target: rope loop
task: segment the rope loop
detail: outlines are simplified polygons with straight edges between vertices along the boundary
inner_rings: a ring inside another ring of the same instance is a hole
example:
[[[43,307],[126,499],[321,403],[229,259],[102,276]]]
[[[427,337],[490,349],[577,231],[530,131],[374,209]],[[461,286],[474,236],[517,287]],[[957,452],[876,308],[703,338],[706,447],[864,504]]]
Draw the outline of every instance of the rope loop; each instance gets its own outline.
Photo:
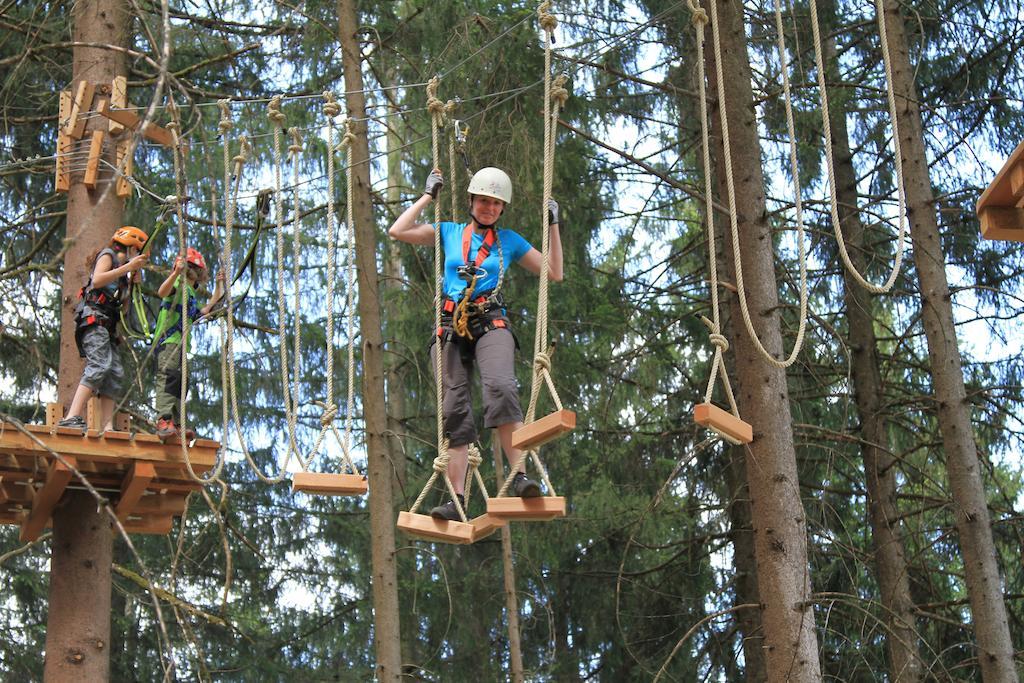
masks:
[[[224,135],[232,129],[234,125],[231,119],[231,112],[229,106],[231,101],[229,97],[225,99],[218,100],[217,104],[221,111],[221,118],[219,122],[218,127],[221,135]]]
[[[322,108],[323,114],[329,118],[333,118],[339,115],[341,111],[341,105],[337,102],[333,93],[329,91],[324,91],[322,95],[325,101]]]
[[[339,148],[343,149],[347,148],[356,141],[356,137],[353,124],[351,119],[345,119],[345,132],[339,144]]]
[[[467,450],[468,454],[467,456],[469,468],[475,469],[479,467],[483,460],[479,448],[474,444],[469,444]]]
[[[293,142],[288,148],[289,153],[297,156],[303,151],[302,142],[302,138],[301,131],[296,127],[292,127],[288,129],[288,133],[292,138]]]
[[[283,128],[286,118],[285,114],[281,111],[281,95],[274,95],[271,99],[267,106],[268,114],[267,112],[268,117],[275,125]]]
[[[323,403],[323,411],[320,418],[320,423],[322,427],[329,427],[334,421],[338,411],[338,406],[333,402]]]
[[[252,148],[246,136],[242,134],[239,138],[240,147],[238,152],[232,159],[233,162],[238,165],[243,165],[250,159],[252,152]]]
[[[712,333],[709,337],[711,343],[722,351],[723,354],[729,351],[729,344],[728,340],[724,335],[717,333]]]
[[[551,0],[544,0],[538,8],[538,12],[539,22],[542,28],[550,35],[557,28],[558,20],[555,15],[549,12],[552,6]]]

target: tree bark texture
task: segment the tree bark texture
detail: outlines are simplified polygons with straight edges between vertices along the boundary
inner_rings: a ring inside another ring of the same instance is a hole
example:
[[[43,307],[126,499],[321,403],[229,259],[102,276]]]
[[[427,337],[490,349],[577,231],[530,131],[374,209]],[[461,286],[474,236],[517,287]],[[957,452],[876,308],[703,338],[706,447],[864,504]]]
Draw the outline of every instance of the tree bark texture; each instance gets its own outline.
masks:
[[[888,424],[882,409],[882,383],[871,296],[844,267],[845,303],[852,358],[851,369],[854,396],[861,425],[860,432],[869,510],[868,518],[875,552],[875,566],[886,629],[890,681],[902,683],[914,683],[923,680],[923,664],[919,654],[915,624],[915,607],[910,591],[908,568],[896,501],[895,460],[887,447]],[[837,197],[840,222],[852,263],[860,272],[865,273],[864,228],[858,209],[857,178],[848,136],[845,101],[833,95],[830,99],[830,116]],[[830,38],[825,49],[830,60],[834,58],[835,44]]]
[[[951,301],[929,173],[923,126],[904,22],[896,0],[884,0],[884,17],[891,59],[905,183],[915,265],[918,273],[923,323],[928,346],[930,366],[951,492],[955,503],[952,508],[962,553],[966,583],[973,619],[982,679],[987,682],[1007,683],[1018,680],[985,493],[967,399]]]
[[[520,628],[511,532],[510,526],[506,524],[500,528],[503,566],[503,589],[505,598],[506,618],[509,645],[510,679],[513,683],[523,683],[524,677],[520,633]],[[499,488],[503,482],[504,465],[501,446],[495,430],[492,434],[494,464],[496,476],[496,483]]]
[[[353,210],[358,278],[360,332],[363,340],[362,357],[363,393],[369,485],[372,492],[369,498],[374,626],[377,681],[398,681],[401,676],[401,644],[395,548],[395,533],[393,507],[393,468],[388,451],[383,360],[379,272],[376,256],[377,237],[371,200],[370,171],[365,99],[361,69],[362,59],[358,38],[359,24],[354,0],[339,0],[337,5],[348,118],[352,121],[356,138],[352,145],[353,167],[348,170],[354,180],[354,203]]]
[[[68,490],[54,512],[44,676],[44,681],[108,680],[110,668],[110,629],[112,538],[109,520],[88,492]],[[88,255],[106,245],[123,218],[124,202],[114,191],[113,180],[103,178],[92,192],[81,183],[81,176],[73,176],[67,200],[67,236],[72,242],[65,255],[62,287],[61,334],[58,381],[58,401],[67,406],[79,383],[84,365],[75,343],[74,310],[79,289],[89,277],[85,262]],[[110,44],[127,48],[129,9],[119,0],[82,0],[72,5],[72,37],[75,42]],[[72,93],[83,79],[98,85],[110,85],[114,77],[128,74],[123,54],[111,50],[78,46],[72,49]],[[107,121],[100,116],[88,119],[80,144],[88,144],[93,129],[107,129]],[[114,144],[104,145],[104,158],[114,164]],[[95,102],[108,95],[97,94]]]
[[[801,501],[785,371],[769,365],[758,353],[748,335],[743,331],[731,340],[735,356],[735,372],[742,382],[736,398],[742,417],[753,426],[754,439],[746,451],[758,586],[763,608],[761,619],[768,681],[819,681],[821,677],[814,614],[811,604],[805,516]],[[759,139],[752,96],[751,76],[741,2],[737,0],[714,0],[719,15],[725,100],[715,104],[726,109],[730,127],[731,159],[734,173],[741,255],[753,325],[767,351],[780,358],[782,347],[772,237],[767,217]],[[725,155],[719,111],[712,114],[716,174],[721,197],[725,198]],[[714,49],[708,49],[707,58],[713,93],[717,92]],[[738,328],[741,315],[737,298],[730,300],[730,313]],[[736,259],[730,246],[725,249],[731,273],[735,279]],[[729,221],[727,216],[718,215],[716,220]]]

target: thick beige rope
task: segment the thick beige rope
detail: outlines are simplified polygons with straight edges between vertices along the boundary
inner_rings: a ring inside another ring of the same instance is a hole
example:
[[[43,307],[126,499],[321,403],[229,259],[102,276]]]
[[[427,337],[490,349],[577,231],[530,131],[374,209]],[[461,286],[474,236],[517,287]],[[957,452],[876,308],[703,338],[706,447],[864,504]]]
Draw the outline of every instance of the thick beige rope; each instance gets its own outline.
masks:
[[[858,283],[872,293],[885,293],[890,291],[900,273],[906,246],[905,236],[908,222],[902,156],[902,147],[897,117],[891,60],[887,37],[882,0],[876,0],[876,13],[885,72],[888,106],[893,129],[893,141],[896,170],[898,201],[898,233],[896,254],[892,268],[885,282],[880,286],[868,282],[856,268],[850,259],[842,232],[839,214],[831,129],[828,94],[825,78],[825,68],[816,1],[810,0],[810,11],[818,85],[820,93],[823,128],[823,138],[827,163],[830,200],[830,216],[839,249],[844,265]],[[776,0],[777,31],[782,42],[781,11]]]
[[[458,499],[448,473],[449,454],[447,437],[444,432],[443,417],[443,364],[441,346],[442,340],[439,336],[435,341],[434,350],[437,439],[437,449],[438,453],[433,462],[433,472],[410,509],[410,513],[415,513],[423,502],[437,478],[441,475],[462,521],[466,522],[466,514]],[[440,227],[441,222],[440,203],[434,200],[434,267],[435,289],[434,303],[435,317],[435,334],[440,330],[441,324],[443,278]],[[428,109],[431,115],[432,160],[435,169],[439,169],[439,134],[445,105],[437,97],[439,78],[434,76],[427,85]]]
[[[526,425],[534,422],[541,387],[546,386],[557,410],[561,411],[563,407],[550,372],[554,347],[548,343],[548,303],[550,226],[548,204],[552,194],[556,134],[559,111],[568,99],[568,91],[564,86],[567,79],[564,75],[559,75],[552,85],[551,74],[551,49],[554,31],[557,26],[557,18],[550,12],[551,0],[544,0],[538,8],[539,23],[545,32],[543,188],[542,209],[542,260],[538,296],[538,307],[534,349],[534,366],[530,400],[525,421]],[[536,448],[521,453],[496,495],[500,497],[505,496],[514,478],[525,458],[530,457],[551,496],[557,495]]]

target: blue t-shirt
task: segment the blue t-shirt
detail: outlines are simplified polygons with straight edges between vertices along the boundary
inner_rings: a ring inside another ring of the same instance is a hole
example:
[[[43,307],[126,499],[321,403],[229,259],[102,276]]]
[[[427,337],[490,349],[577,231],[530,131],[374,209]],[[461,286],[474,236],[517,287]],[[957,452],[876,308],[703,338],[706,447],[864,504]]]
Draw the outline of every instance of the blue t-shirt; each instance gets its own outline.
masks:
[[[532,249],[532,245],[518,233],[509,229],[499,228],[497,232],[498,240],[490,247],[490,252],[480,267],[486,272],[478,277],[475,293],[490,291],[496,287],[499,273],[499,241],[506,271]],[[457,269],[466,263],[463,257],[463,237],[467,223],[442,222],[440,225],[442,246],[444,251],[444,292],[450,298],[456,300],[460,299],[468,283],[458,276]],[[468,258],[469,262],[474,262],[484,239],[482,235],[473,230]]]

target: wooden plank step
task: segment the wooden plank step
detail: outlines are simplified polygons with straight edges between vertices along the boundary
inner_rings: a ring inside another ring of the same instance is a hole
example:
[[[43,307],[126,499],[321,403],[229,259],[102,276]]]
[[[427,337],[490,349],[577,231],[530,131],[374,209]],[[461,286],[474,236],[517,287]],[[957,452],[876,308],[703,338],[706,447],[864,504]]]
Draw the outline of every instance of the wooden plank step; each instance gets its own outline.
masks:
[[[531,498],[507,497],[490,497],[487,502],[487,514],[511,521],[549,521],[566,515],[566,502],[564,497],[558,496],[543,496]]]
[[[309,472],[296,472],[292,478],[292,492],[302,492],[310,494],[331,495],[362,495],[366,493],[368,488],[366,477],[362,475]]]
[[[438,520],[428,515],[416,514],[404,511],[399,514],[397,525],[398,529],[410,536],[430,541],[436,541],[457,544],[471,544],[474,540],[474,528],[473,524],[456,521]]]
[[[576,427],[576,414],[572,411],[564,409],[550,414],[514,431],[511,444],[513,448],[524,450],[534,449],[565,434]]]
[[[480,540],[489,536],[499,529],[507,525],[507,520],[488,513],[472,518],[469,523],[474,527],[474,542]]]
[[[694,409],[694,420],[699,424],[711,429],[720,435],[726,440],[734,445],[749,443],[753,440],[751,425],[734,416],[730,413],[710,403],[702,403],[696,405]]]

